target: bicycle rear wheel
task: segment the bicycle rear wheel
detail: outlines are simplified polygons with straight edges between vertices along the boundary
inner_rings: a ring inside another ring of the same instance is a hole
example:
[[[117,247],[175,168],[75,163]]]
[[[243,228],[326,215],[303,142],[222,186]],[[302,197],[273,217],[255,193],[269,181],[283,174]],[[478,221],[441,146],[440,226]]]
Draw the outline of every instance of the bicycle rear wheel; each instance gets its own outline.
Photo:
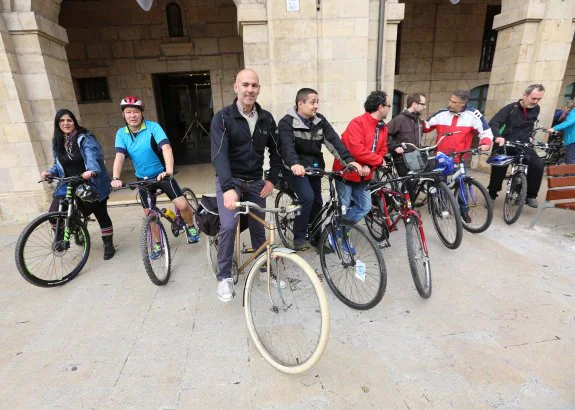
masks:
[[[194,213],[195,213],[199,206],[199,203],[195,194],[191,189],[186,187],[182,189],[182,193],[185,198],[192,209]]]
[[[438,181],[427,187],[428,195],[427,200],[430,214],[431,214],[434,227],[442,243],[450,249],[455,249],[459,247],[462,241],[463,231],[461,216],[457,202],[453,194],[444,182]]]
[[[431,270],[428,252],[423,233],[423,229],[416,217],[411,217],[405,220],[407,252],[410,269],[415,286],[420,296],[425,299],[431,297],[432,287],[432,283]]]
[[[156,215],[145,217],[142,225],[140,243],[142,257],[145,269],[151,281],[158,286],[163,286],[168,282],[171,272],[171,257],[169,244],[167,235],[160,219]]]
[[[467,209],[468,223],[465,218],[462,214],[462,222],[463,228],[472,233],[481,233],[488,229],[493,219],[493,203],[486,188],[482,184],[476,180],[471,178],[467,178],[461,182],[462,190],[460,188],[460,184],[456,183],[454,193],[459,203]]]
[[[257,258],[247,277],[244,293],[244,305],[248,329],[257,348],[267,362],[280,371],[292,374],[305,372],[317,363],[325,349],[329,334],[329,312],[327,299],[320,281],[311,266],[295,253],[272,249],[271,270],[278,280],[283,280],[288,285],[284,288],[272,286],[269,280],[260,278],[260,267],[268,262],[265,253]]]
[[[218,251],[219,241],[219,232],[214,236],[208,236],[208,240],[206,241],[207,249],[207,257],[209,266],[212,273],[216,277],[219,270],[217,255]]]
[[[384,203],[380,195],[376,193],[372,201],[372,208],[369,213],[365,216],[364,220],[370,234],[376,241],[380,242],[388,238],[389,234],[385,217]]]
[[[277,231],[285,247],[292,249],[294,248],[294,242],[293,230],[295,215],[295,213],[275,213],[275,216]],[[275,208],[286,207],[294,203],[297,199],[293,193],[289,191],[279,191],[275,200]]]
[[[16,267],[24,279],[34,285],[41,287],[50,287],[59,286],[75,278],[85,265],[88,259],[90,251],[90,237],[87,229],[79,217],[72,215],[69,222],[71,233],[70,237],[65,241],[64,228],[67,214],[63,212],[53,212],[39,216],[24,229],[17,242],[15,250]],[[72,241],[72,236],[79,238]]]
[[[511,176],[508,185],[503,208],[503,218],[506,223],[510,225],[516,222],[520,216],[526,200],[527,190],[527,180],[526,176],[522,171]]]
[[[358,226],[342,221],[337,229],[330,223],[323,232],[320,241],[320,260],[323,272],[329,286],[337,297],[349,307],[359,310],[366,310],[374,307],[380,302],[384,295],[386,287],[387,275],[383,256],[377,244]],[[332,252],[326,253],[327,249],[331,248]]]

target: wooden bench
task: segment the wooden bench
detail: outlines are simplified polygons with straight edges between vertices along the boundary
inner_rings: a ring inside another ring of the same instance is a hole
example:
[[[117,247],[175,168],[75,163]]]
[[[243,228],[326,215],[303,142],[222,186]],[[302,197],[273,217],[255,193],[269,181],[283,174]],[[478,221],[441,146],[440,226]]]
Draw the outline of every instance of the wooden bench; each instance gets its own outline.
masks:
[[[548,188],[545,201],[539,206],[536,214],[531,221],[528,228],[532,228],[536,224],[544,209],[549,208],[554,208],[569,209],[575,211],[575,165],[566,165],[555,165],[547,167],[547,180]],[[567,202],[553,202],[551,201],[572,200]]]

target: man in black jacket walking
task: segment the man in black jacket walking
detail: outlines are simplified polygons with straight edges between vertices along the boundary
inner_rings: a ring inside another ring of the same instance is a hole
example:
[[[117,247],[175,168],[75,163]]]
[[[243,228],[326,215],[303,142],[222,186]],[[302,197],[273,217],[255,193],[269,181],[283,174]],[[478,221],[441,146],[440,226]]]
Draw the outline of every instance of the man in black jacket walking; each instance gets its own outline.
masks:
[[[250,69],[243,69],[237,74],[234,89],[237,97],[231,105],[224,108],[215,114],[212,120],[210,131],[211,141],[211,156],[216,172],[216,191],[220,223],[218,257],[218,297],[223,302],[229,302],[234,296],[233,280],[231,274],[236,228],[238,221],[236,216],[235,202],[239,200],[254,202],[265,208],[266,198],[272,193],[281,167],[276,123],[269,112],[262,109],[256,101],[260,91],[259,77],[255,71]],[[250,218],[249,227],[252,247],[257,250],[265,241],[265,228]],[[267,180],[262,180],[264,158],[266,147],[270,156],[270,171]],[[285,283],[272,277],[272,285],[285,287]],[[265,215],[259,213],[260,218],[264,219]]]
[[[540,111],[539,103],[546,91],[542,84],[534,84],[527,87],[522,98],[518,101],[505,106],[493,116],[489,124],[494,137],[494,147],[500,146],[493,152],[503,153],[505,140],[516,142],[530,143],[532,132]],[[538,208],[537,197],[543,176],[544,165],[533,148],[525,148],[525,162],[528,166],[527,179],[528,184],[526,204],[533,208]],[[492,199],[496,198],[506,174],[508,166],[492,166],[488,190]],[[505,150],[509,156],[518,154],[516,149],[509,147]]]

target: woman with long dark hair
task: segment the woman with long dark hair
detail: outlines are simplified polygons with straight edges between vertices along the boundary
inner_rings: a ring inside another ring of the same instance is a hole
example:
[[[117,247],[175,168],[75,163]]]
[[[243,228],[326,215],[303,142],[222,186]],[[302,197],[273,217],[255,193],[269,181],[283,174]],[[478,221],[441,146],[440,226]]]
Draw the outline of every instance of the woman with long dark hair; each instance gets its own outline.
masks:
[[[110,191],[110,179],[104,163],[104,158],[101,146],[91,132],[80,125],[72,112],[67,109],[61,109],[56,114],[54,124],[54,134],[52,143],[54,163],[50,169],[41,173],[41,178],[45,179],[51,176],[65,177],[80,175],[96,190],[99,198],[95,201],[79,200],[79,206],[85,216],[94,214],[100,226],[104,247],[104,260],[112,258],[116,252],[113,243],[113,225],[107,210],[107,202]],[[66,184],[58,188],[54,194],[54,198],[50,207],[50,211],[58,211],[59,198],[66,194]]]

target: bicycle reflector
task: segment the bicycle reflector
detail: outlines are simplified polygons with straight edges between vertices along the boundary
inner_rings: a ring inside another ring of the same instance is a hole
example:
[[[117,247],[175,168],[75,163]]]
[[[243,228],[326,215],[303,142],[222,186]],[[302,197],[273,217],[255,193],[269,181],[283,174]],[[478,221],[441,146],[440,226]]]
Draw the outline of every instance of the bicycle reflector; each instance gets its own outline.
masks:
[[[81,200],[85,202],[96,202],[100,201],[99,195],[96,189],[91,184],[83,183],[77,187],[75,192],[77,197]]]
[[[514,158],[515,157],[504,154],[497,154],[493,155],[487,159],[487,163],[493,166],[505,166],[509,165],[513,162]]]
[[[438,151],[435,158],[435,166],[434,171],[441,171],[443,175],[449,175],[453,173],[454,167],[454,159]]]

